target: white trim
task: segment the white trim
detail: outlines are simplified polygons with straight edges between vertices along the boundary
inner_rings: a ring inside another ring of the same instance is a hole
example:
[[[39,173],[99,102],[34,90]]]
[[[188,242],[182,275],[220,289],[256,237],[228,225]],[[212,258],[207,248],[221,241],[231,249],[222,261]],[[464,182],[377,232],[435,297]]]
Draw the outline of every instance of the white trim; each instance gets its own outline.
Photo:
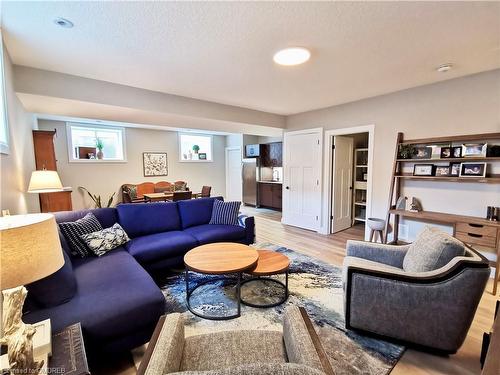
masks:
[[[178,158],[179,162],[184,163],[209,163],[214,162],[214,154],[213,139],[213,135],[211,134],[194,133],[188,132],[178,132]],[[211,159],[209,160],[183,160],[181,156],[182,152],[181,147],[181,143],[180,139],[182,135],[196,136],[207,137],[205,138],[210,138],[211,155]]]
[[[228,169],[228,153],[229,151],[238,150],[240,151],[240,185],[242,186],[243,182],[242,171],[242,147],[238,146],[233,146],[229,147],[225,147],[225,173],[226,185],[225,183],[226,189],[224,198],[227,199],[227,195],[229,190],[229,181],[228,174],[229,176]],[[242,197],[243,196],[239,197],[239,200],[242,201]]]
[[[324,149],[327,151],[324,153],[323,174],[325,177],[323,181],[322,217],[322,226],[319,231],[322,234],[328,235],[331,231],[331,222],[330,218],[331,214],[331,196],[333,184],[332,167],[332,153],[333,137],[336,135],[344,135],[362,133],[369,133],[368,156],[368,168],[367,191],[366,218],[370,217],[372,212],[373,169],[374,147],[375,124],[359,126],[346,128],[329,130],[325,131],[324,142]],[[368,239],[368,229],[365,225],[365,239]]]
[[[283,181],[282,188],[283,190],[282,195],[283,199],[281,224],[289,225],[287,221],[286,214],[286,208],[288,205],[288,201],[287,203],[288,196],[285,192],[286,187],[288,183],[288,178],[286,171],[286,158],[287,136],[292,135],[307,134],[314,133],[318,134],[319,140],[319,146],[320,148],[319,153],[320,157],[318,169],[319,170],[320,194],[320,205],[318,214],[319,218],[317,228],[306,228],[309,229],[314,230],[320,233],[322,226],[322,214],[323,180],[322,158],[323,152],[323,127],[318,127],[316,128],[312,128],[294,131],[284,132],[283,137],[283,148],[282,152],[283,158]]]
[[[126,131],[124,127],[109,126],[100,124],[80,123],[70,122],[66,122],[66,136],[68,156],[68,163],[82,163],[86,164],[103,163],[127,163]],[[97,159],[75,159],[73,154],[72,135],[72,126],[77,127],[93,129],[119,130],[121,133],[123,158],[114,160],[112,159],[105,159],[101,160]]]

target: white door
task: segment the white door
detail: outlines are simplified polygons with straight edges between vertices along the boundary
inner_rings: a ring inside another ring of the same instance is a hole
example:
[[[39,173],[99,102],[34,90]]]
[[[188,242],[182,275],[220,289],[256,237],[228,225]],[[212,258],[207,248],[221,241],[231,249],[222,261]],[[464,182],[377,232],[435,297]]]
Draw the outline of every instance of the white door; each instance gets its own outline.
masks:
[[[225,149],[226,157],[226,200],[231,201],[242,201],[242,156],[240,147],[231,147]]]
[[[331,232],[334,233],[349,228],[352,222],[351,214],[352,208],[352,195],[353,173],[353,138],[341,136],[334,136],[333,163],[333,180],[332,199]]]
[[[321,208],[321,187],[322,129],[312,129],[307,131],[289,132],[285,133],[284,140],[284,162],[283,207],[283,223],[307,229],[315,230],[319,230],[320,226]]]

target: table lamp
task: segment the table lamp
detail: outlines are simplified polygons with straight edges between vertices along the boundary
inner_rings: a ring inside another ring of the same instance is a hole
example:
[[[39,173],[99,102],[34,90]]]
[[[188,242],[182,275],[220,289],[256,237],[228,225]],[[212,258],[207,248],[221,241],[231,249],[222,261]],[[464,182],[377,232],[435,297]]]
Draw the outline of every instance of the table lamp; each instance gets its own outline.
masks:
[[[2,292],[2,326],[1,343],[8,346],[8,357],[10,369],[15,373],[21,373],[38,374],[44,363],[35,361],[33,357],[33,345],[32,338],[36,331],[33,326],[22,322],[22,311],[27,292],[23,285],[39,280],[54,273],[64,265],[64,260],[55,219],[52,214],[29,214],[0,217],[0,288]]]
[[[62,191],[63,187],[57,171],[47,170],[37,170],[33,171],[29,183],[28,192],[33,193],[48,193]]]

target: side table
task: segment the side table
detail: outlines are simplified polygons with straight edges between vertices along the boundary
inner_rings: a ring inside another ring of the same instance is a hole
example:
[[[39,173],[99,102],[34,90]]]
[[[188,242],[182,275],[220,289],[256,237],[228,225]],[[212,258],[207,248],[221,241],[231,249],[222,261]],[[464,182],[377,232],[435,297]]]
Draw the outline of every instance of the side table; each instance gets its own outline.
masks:
[[[290,264],[290,261],[288,257],[280,253],[269,250],[257,250],[259,257],[257,263],[254,267],[244,271],[244,273],[251,275],[251,278],[241,282],[241,285],[262,281],[272,282],[278,284],[283,290],[283,297],[274,303],[266,304],[254,303],[241,298],[241,303],[248,306],[258,308],[268,308],[277,306],[283,303],[287,300],[289,295],[288,284],[288,272]],[[280,274],[285,272],[285,283],[270,277],[271,276]]]

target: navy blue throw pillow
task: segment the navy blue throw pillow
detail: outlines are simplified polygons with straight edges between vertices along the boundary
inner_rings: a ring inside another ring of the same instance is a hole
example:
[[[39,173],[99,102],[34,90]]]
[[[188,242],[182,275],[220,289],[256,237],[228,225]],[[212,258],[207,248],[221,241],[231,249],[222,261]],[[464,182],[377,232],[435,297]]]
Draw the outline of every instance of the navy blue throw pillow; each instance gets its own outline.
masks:
[[[238,225],[238,215],[241,202],[237,201],[231,202],[225,202],[218,200],[214,200],[212,215],[211,219],[209,223],[210,224]]]

